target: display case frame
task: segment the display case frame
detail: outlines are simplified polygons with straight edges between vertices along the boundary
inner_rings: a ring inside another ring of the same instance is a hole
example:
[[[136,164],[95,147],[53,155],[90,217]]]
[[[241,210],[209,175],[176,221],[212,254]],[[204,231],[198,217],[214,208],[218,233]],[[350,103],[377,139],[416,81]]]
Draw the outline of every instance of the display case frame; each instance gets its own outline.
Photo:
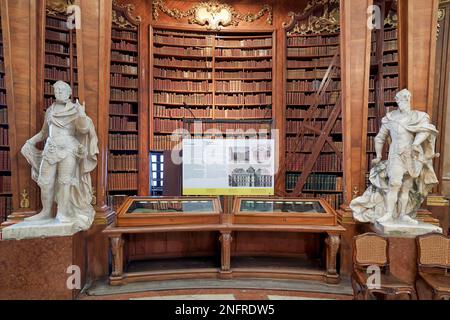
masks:
[[[277,225],[296,225],[319,226],[337,226],[337,220],[336,213],[332,207],[323,199],[288,198],[270,197],[236,197],[234,201],[233,210],[233,223],[238,225],[241,224],[256,224],[260,225],[264,224]],[[285,203],[298,202],[310,203],[314,202],[318,204],[323,208],[324,212],[320,213],[283,212],[271,213],[259,211],[252,212],[246,211],[241,211],[241,205],[244,201],[269,202],[269,201]]]
[[[182,197],[176,196],[146,197],[134,196],[128,198],[120,207],[118,211],[116,225],[119,227],[146,227],[168,225],[179,225],[202,224],[219,224],[221,221],[222,209],[219,197]],[[165,203],[172,202],[197,201],[211,201],[213,206],[213,211],[209,212],[198,212],[192,211],[184,213],[170,212],[164,212],[162,209],[160,212],[150,213],[131,213],[127,211],[137,202],[152,202]]]

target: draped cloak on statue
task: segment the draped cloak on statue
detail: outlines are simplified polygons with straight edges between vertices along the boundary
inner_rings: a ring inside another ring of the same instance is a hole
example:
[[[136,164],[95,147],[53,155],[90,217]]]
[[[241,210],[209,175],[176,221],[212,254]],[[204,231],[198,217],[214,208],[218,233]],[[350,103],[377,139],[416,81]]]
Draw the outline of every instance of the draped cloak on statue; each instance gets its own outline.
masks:
[[[433,159],[436,157],[435,150],[436,137],[438,133],[434,125],[431,124],[429,116],[425,112],[415,111],[411,111],[408,116],[408,121],[403,126],[407,131],[416,135],[422,133],[429,133],[428,137],[420,146],[420,151],[417,159],[412,158],[410,149],[399,155],[409,176],[413,178],[413,188],[410,190],[406,213],[413,218],[415,218],[417,211],[431,190],[439,183],[433,167]],[[386,214],[385,201],[385,197],[389,189],[389,178],[387,172],[389,172],[389,159],[379,163],[372,168],[369,178],[371,185],[362,196],[355,199],[349,204],[353,212],[353,216],[357,221],[374,223]],[[391,113],[382,119],[382,124],[386,124],[391,121]]]
[[[91,179],[90,173],[97,167],[98,140],[92,120],[86,116],[87,123],[86,127],[81,127],[71,123],[79,118],[79,103],[68,102],[63,110],[56,112],[53,104],[46,112],[44,127],[41,132],[47,139],[46,146],[43,151],[39,150],[30,143],[26,143],[22,149],[22,153],[32,167],[32,179],[39,184],[47,178],[41,176],[40,170],[42,161],[47,161],[53,166],[67,157],[70,152],[77,158],[76,167],[70,183],[70,192],[68,203],[62,204],[58,202],[58,210],[64,211],[64,216],[69,217],[75,223],[75,227],[81,230],[88,230],[94,221],[95,211],[91,203],[93,198]],[[65,148],[57,148],[56,152],[51,148],[52,140],[58,140],[58,136],[54,138],[48,137],[49,128],[50,124],[62,128],[67,128],[71,125],[75,126],[75,135],[67,138],[74,141],[75,148],[71,147],[69,142]],[[55,200],[57,203],[59,198],[58,194],[63,189],[58,187],[59,183],[55,183]]]

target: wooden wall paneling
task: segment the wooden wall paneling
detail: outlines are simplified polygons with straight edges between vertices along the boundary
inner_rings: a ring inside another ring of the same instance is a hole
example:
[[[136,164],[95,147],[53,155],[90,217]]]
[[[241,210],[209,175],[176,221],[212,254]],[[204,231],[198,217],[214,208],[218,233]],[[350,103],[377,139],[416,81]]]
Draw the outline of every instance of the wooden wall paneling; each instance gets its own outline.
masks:
[[[400,83],[400,88],[408,88],[412,93],[412,105],[415,110],[424,111],[432,115],[433,109],[433,91],[435,79],[436,40],[437,32],[437,26],[438,0],[422,1],[424,0],[398,0],[399,34]]]
[[[6,79],[7,99],[9,110],[10,152],[12,169],[13,205],[13,213],[10,218],[21,217],[26,213],[37,209],[37,187],[31,178],[31,169],[24,157],[20,153],[20,149],[30,137],[36,133],[36,113],[37,107],[36,103],[37,91],[36,76],[38,72],[36,51],[38,47],[36,36],[36,30],[38,30],[38,8],[42,8],[41,2],[24,0],[15,1],[4,0],[0,2],[2,14],[2,25],[4,41],[5,67]],[[29,192],[30,208],[20,208],[20,191],[25,189]]]
[[[349,203],[352,199],[354,190],[361,194],[365,189],[366,154],[368,102],[370,64],[371,38],[371,31],[367,26],[367,9],[374,2],[371,0],[360,1],[350,0],[341,2],[341,56],[342,88],[344,132],[343,136],[344,142],[344,152],[347,156],[344,159],[344,167],[345,191],[344,193],[345,203]]]

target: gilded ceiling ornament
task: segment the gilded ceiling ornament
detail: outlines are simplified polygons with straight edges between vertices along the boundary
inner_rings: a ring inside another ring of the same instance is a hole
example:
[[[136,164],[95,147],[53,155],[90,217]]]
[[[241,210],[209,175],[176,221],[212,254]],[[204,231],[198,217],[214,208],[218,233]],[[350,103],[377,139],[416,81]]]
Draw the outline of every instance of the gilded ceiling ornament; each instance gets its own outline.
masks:
[[[333,4],[337,4],[340,2],[336,0],[319,0],[310,2],[302,13],[298,15],[290,12],[291,22],[288,24],[284,24],[285,27],[293,23],[297,16],[301,16],[306,15],[309,11],[313,11],[319,7],[317,6],[323,6],[323,14],[319,16],[309,15],[306,22],[297,21],[292,29],[288,33],[288,35],[295,34],[299,34],[303,35],[310,34],[318,34],[326,32],[329,33],[334,33],[340,31],[340,14],[339,7],[335,7],[330,11],[329,5]],[[312,2],[315,5],[311,5]]]
[[[51,15],[55,15],[66,14],[67,12],[67,7],[73,4],[75,0],[46,0],[46,10],[47,14]]]
[[[136,7],[132,4],[125,4],[121,5],[115,0],[113,0],[112,20],[113,24],[114,24],[120,28],[130,28],[136,30],[138,25],[142,20],[140,16],[133,16],[133,13]]]
[[[260,10],[260,11],[255,14],[248,13],[244,14],[238,13],[234,8],[229,5],[214,1],[202,2],[195,5],[187,11],[181,11],[177,9],[172,9],[168,8],[163,0],[154,0],[152,12],[155,22],[159,16],[158,9],[170,17],[179,20],[187,17],[189,23],[204,26],[209,30],[219,30],[223,27],[230,26],[230,25],[237,26],[242,21],[249,22],[253,22],[261,18],[267,13],[268,16],[267,21],[271,26],[273,22],[273,13],[271,5],[263,5]]]

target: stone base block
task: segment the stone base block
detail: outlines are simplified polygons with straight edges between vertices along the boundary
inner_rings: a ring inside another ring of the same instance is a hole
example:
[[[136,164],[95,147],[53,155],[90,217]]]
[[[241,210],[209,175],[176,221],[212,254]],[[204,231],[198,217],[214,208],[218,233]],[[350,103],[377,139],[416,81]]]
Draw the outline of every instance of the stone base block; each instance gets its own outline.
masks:
[[[0,264],[2,273],[0,277],[0,300],[38,300],[53,299],[64,300],[75,299],[86,283],[86,232],[81,232],[72,236],[19,240],[0,240]]]
[[[69,236],[75,234],[77,231],[74,223],[62,223],[55,219],[46,219],[48,220],[32,221],[27,221],[21,222],[5,228],[2,231],[2,238],[5,240],[17,240],[37,238],[46,237],[56,237]]]
[[[391,237],[405,237],[414,238],[421,235],[437,232],[438,233],[442,233],[442,228],[428,223],[419,222],[418,224],[407,223],[397,222],[384,222],[382,223],[376,222],[373,227],[374,231],[379,234],[384,236]]]

